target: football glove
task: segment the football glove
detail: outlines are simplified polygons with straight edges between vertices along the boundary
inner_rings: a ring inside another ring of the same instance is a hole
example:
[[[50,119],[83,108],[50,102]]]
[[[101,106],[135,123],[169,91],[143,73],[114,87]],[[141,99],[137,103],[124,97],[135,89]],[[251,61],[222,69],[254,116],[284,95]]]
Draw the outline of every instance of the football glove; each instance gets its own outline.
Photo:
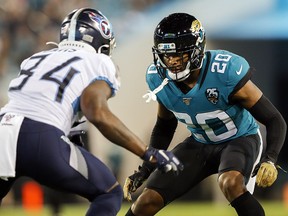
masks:
[[[155,166],[161,171],[164,172],[168,172],[172,170],[177,176],[181,170],[182,171],[184,168],[183,164],[179,161],[173,153],[168,151],[155,149],[156,148],[149,147],[145,152],[143,157],[142,158],[146,163],[144,162],[142,167],[140,166],[136,172],[132,175],[127,178],[126,178],[123,189],[124,197],[126,199],[129,201],[132,201],[131,193],[135,192],[143,183],[149,176],[153,171]],[[151,162],[151,165],[150,163],[146,162]]]
[[[184,169],[184,167],[183,165],[172,152],[164,150],[160,150],[150,147],[145,151],[143,158],[142,156],[142,158],[144,161],[155,162],[158,169],[163,172],[169,172],[171,169],[176,175],[180,174],[178,173]]]
[[[149,166],[148,162],[144,162],[143,165],[138,167],[138,171],[135,171],[134,174],[133,174],[126,178],[123,188],[124,198],[130,202],[132,201],[132,199],[131,194],[137,190],[145,181],[150,175],[154,170],[154,166],[150,164]]]
[[[268,187],[272,185],[275,181],[277,179],[278,173],[277,169],[274,163],[268,160],[267,161],[263,161],[258,164],[255,168],[253,172],[252,177],[256,175],[256,183],[258,187]]]

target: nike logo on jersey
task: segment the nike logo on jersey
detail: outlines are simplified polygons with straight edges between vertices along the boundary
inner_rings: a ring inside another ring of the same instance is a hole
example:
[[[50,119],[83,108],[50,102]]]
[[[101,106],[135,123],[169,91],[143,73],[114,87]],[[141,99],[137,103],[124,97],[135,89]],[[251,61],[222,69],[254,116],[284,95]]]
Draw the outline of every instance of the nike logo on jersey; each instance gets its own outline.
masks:
[[[238,71],[236,69],[236,74],[239,75],[241,74],[242,70],[242,64],[240,68]]]

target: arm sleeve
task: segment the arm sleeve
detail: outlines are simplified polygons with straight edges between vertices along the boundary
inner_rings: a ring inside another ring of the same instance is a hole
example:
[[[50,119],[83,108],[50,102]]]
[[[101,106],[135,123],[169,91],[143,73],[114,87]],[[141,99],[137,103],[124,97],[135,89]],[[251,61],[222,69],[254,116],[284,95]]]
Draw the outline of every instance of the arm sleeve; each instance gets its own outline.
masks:
[[[154,148],[159,149],[167,150],[171,142],[178,124],[178,121],[175,116],[171,119],[165,119],[158,117],[152,132],[150,140],[150,146]],[[142,165],[142,167],[146,167],[147,169],[152,171],[155,167],[155,165],[154,165],[149,162],[144,161]]]
[[[150,140],[150,146],[154,148],[160,149],[167,150],[174,135],[178,122],[176,118],[175,117],[171,119],[165,119],[158,117],[155,125],[152,131],[152,132]]]
[[[267,144],[266,151],[264,154],[264,158],[265,157],[275,163],[276,163],[278,156],[283,145],[285,140],[287,127],[286,123],[284,119],[278,110],[274,106],[270,101],[270,100],[263,95],[262,96],[253,107],[250,108],[249,111],[253,116],[253,117],[261,123],[266,126],[267,135],[266,140]]]

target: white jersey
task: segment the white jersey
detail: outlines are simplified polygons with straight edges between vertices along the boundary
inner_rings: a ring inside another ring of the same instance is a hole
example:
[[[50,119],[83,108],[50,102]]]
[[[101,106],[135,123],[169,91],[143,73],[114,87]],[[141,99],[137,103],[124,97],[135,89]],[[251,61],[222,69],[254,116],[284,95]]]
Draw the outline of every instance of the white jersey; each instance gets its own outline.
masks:
[[[83,90],[92,82],[96,80],[103,80],[107,82],[111,88],[114,97],[120,86],[120,81],[118,76],[117,69],[109,56],[102,54],[98,54],[82,50],[68,49],[57,49],[59,48],[37,53],[25,60],[21,63],[19,76],[11,81],[9,85],[9,102],[1,109],[0,114],[10,112],[17,113],[34,120],[52,125],[60,129],[67,135],[69,132],[73,123],[80,112],[80,97]]]

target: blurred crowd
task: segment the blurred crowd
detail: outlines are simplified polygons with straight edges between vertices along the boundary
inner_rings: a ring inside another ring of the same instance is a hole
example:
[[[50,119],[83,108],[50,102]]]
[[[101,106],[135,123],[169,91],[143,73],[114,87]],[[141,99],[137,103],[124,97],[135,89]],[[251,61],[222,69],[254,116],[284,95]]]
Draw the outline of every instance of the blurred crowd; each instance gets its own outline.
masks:
[[[49,48],[46,44],[47,41],[59,42],[59,27],[65,15],[76,8],[87,7],[93,7],[103,12],[112,22],[114,29],[116,24],[119,32],[116,36],[119,40],[119,34],[124,30],[120,30],[128,27],[125,21],[139,15],[143,11],[156,3],[161,2],[161,0],[74,0],[0,0],[0,106],[4,104],[6,100],[5,91],[7,87],[7,82],[17,74],[19,66],[23,59],[40,50]]]
[[[108,0],[45,0],[0,0],[0,78],[7,72],[10,65],[18,65],[25,58],[36,51],[43,49],[47,41],[58,41],[59,27],[64,16],[75,8],[86,7],[94,7],[100,10],[109,18],[115,16],[119,16],[123,15],[124,11],[140,11],[159,1],[155,0],[120,0],[116,1]]]

